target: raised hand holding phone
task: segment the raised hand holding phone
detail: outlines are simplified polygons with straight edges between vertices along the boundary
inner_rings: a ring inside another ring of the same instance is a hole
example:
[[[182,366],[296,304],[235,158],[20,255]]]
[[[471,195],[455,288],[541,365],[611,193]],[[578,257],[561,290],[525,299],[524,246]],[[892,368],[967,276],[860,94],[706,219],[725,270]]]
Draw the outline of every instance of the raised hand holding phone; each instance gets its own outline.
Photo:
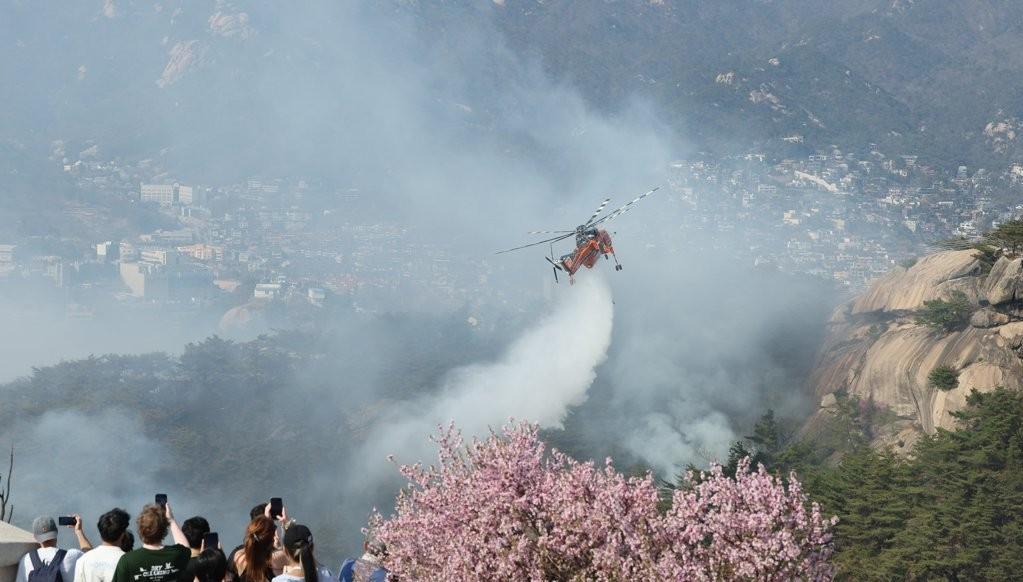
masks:
[[[272,497],[270,500],[270,504],[269,517],[274,520],[278,520],[282,516],[283,508],[283,502],[282,498],[278,497]]]

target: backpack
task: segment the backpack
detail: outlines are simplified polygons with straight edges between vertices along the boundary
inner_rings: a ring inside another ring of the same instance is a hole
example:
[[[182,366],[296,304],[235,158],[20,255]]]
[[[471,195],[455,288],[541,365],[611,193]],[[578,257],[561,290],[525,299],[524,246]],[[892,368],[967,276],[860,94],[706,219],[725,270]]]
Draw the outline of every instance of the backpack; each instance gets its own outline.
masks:
[[[51,561],[47,564],[43,564],[39,555],[38,550],[34,550],[29,553],[33,566],[33,570],[29,573],[27,578],[28,582],[63,582],[62,562],[67,550],[63,549],[59,549]]]

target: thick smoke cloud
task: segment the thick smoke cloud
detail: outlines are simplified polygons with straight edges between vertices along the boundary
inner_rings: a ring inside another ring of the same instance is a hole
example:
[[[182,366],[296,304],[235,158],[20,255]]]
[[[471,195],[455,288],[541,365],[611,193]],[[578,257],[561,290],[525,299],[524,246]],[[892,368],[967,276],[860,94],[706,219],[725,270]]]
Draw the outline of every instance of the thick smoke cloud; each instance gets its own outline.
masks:
[[[744,438],[758,417],[771,408],[782,418],[802,418],[813,405],[803,390],[802,380],[814,351],[814,343],[824,329],[823,321],[834,300],[825,284],[767,270],[754,269],[696,237],[687,246],[674,245],[669,216],[676,215],[671,200],[650,201],[656,216],[644,215],[642,230],[631,227],[616,239],[625,268],[623,277],[615,277],[616,328],[608,363],[603,370],[611,406],[617,410],[611,432],[621,435],[625,449],[667,477],[691,463],[702,465],[711,460],[724,460],[731,442]]]
[[[11,494],[17,523],[29,523],[38,515],[69,515],[80,512],[90,527],[98,517],[97,508],[124,507],[132,513],[145,502],[152,502],[155,483],[160,483],[159,473],[169,468],[161,464],[166,457],[164,446],[143,436],[139,419],[113,406],[108,410],[94,414],[65,411],[45,413],[41,418],[23,421],[5,431],[5,435],[17,442]]]
[[[356,190],[390,220],[412,226],[424,242],[458,249],[469,270],[485,262],[504,297],[550,289],[551,304],[536,300],[498,357],[455,367],[426,396],[387,404],[346,467],[316,466],[299,480],[281,478],[281,490],[295,516],[308,518],[315,531],[344,528],[334,552],[358,548],[358,525],[373,505],[385,503],[400,482],[387,453],[404,463],[432,457],[427,436],[452,420],[467,434],[480,435],[513,417],[559,428],[572,408],[599,405],[616,412],[591,425],[581,420],[597,456],[610,449],[626,452],[668,477],[687,463],[718,457],[768,406],[789,414],[800,411],[799,369],[777,336],[813,338],[821,300],[812,287],[752,274],[745,257],[738,260],[678,230],[687,209],[666,184],[668,163],[689,153],[684,139],[667,134],[657,112],[639,99],[610,119],[592,112],[573,89],[547,78],[537,62],[510,52],[495,31],[485,25],[461,28],[457,44],[425,38],[405,11],[375,11],[363,2],[318,3],[319,7],[260,4],[247,17],[245,35],[210,38],[205,3],[190,3],[169,34],[139,34],[138,42],[164,38],[163,56],[177,43],[198,38],[207,48],[198,67],[159,90],[162,126],[144,139],[162,145],[157,164],[176,169],[187,182],[279,172],[306,177],[328,172],[332,181]],[[15,477],[38,491],[18,494],[18,505],[39,512],[81,509],[94,515],[120,504],[133,513],[165,482],[167,459],[159,444],[139,437],[138,421],[112,412],[96,417],[68,414],[46,416],[43,427],[2,428],[0,442],[16,441],[20,462]],[[529,242],[527,230],[575,228],[608,195],[615,207],[659,184],[663,189],[608,225],[625,270],[618,274],[607,261],[578,274],[576,285],[552,285],[545,245],[495,257],[492,252]],[[179,494],[179,518],[200,510],[240,531],[240,517],[255,500],[230,499],[230,491]],[[378,387],[371,380],[343,391],[318,390],[310,407],[318,422],[334,422],[353,402],[372,400]],[[136,4],[110,2],[106,27],[137,22]],[[341,351],[360,353],[385,333],[362,328]],[[340,504],[351,521],[343,524],[315,522],[325,504]],[[389,362],[369,352],[360,379],[387,375]],[[46,453],[56,449],[75,475],[54,479]],[[56,349],[42,356],[22,356],[29,365],[46,365],[65,356]],[[86,482],[94,494],[79,499],[67,496],[70,482]],[[123,70],[152,72],[145,84],[152,90],[166,63],[153,70],[140,64]],[[152,31],[171,12],[145,16]],[[220,1],[216,10],[237,15],[242,7]],[[99,74],[100,62],[88,64],[85,82]],[[223,73],[232,62],[247,66],[235,76]],[[315,384],[332,387],[345,379],[321,377]],[[94,427],[119,425],[116,438]],[[268,452],[268,467],[287,451]],[[32,518],[21,511],[15,521],[25,526]],[[86,340],[101,346],[105,331]],[[294,400],[310,396],[287,392],[283,397]],[[303,389],[299,381],[281,392]]]
[[[611,339],[613,314],[609,287],[602,277],[598,276],[582,278],[572,294],[559,297],[549,314],[511,342],[505,352],[495,361],[478,363],[451,370],[437,393],[429,398],[406,403],[391,410],[380,419],[379,428],[370,435],[359,458],[371,461],[393,454],[399,463],[429,462],[435,453],[427,437],[452,421],[468,436],[485,436],[490,429],[497,429],[509,420],[537,422],[546,427],[560,427],[570,407],[584,403],[598,366],[604,362]]]

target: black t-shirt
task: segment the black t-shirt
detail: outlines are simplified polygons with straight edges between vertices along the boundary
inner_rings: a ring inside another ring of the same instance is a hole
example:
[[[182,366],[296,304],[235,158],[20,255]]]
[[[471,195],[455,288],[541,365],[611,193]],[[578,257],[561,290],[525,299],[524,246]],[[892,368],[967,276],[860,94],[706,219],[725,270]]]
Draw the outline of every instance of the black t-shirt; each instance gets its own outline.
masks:
[[[196,556],[192,556],[189,560],[183,572],[181,579],[182,580],[190,582],[195,578],[196,565],[198,560]]]
[[[181,545],[171,545],[158,550],[154,550],[143,548],[134,550],[121,556],[116,566],[112,582],[190,582],[182,576],[190,557],[190,549]]]

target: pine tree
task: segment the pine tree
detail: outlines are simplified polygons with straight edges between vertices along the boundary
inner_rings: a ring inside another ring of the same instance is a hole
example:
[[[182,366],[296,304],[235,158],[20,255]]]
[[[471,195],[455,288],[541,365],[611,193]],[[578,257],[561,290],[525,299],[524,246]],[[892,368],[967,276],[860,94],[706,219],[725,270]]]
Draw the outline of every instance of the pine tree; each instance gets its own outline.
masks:
[[[956,431],[941,430],[918,443],[913,464],[916,474],[912,488],[906,491],[914,494],[911,500],[916,510],[914,518],[898,538],[900,558],[906,561],[915,580],[933,579],[991,581],[1014,579],[1023,566],[1023,541],[1020,536],[1021,524],[1018,513],[1023,501],[1023,474],[1019,471],[1023,463],[1023,396],[1017,392],[1000,388],[990,393],[973,392],[967,399],[968,408],[955,414],[962,426]]]
[[[985,238],[991,242],[1009,250],[1014,256],[1020,247],[1023,247],[1023,220],[1011,220],[1001,224],[993,230],[986,234]]]

